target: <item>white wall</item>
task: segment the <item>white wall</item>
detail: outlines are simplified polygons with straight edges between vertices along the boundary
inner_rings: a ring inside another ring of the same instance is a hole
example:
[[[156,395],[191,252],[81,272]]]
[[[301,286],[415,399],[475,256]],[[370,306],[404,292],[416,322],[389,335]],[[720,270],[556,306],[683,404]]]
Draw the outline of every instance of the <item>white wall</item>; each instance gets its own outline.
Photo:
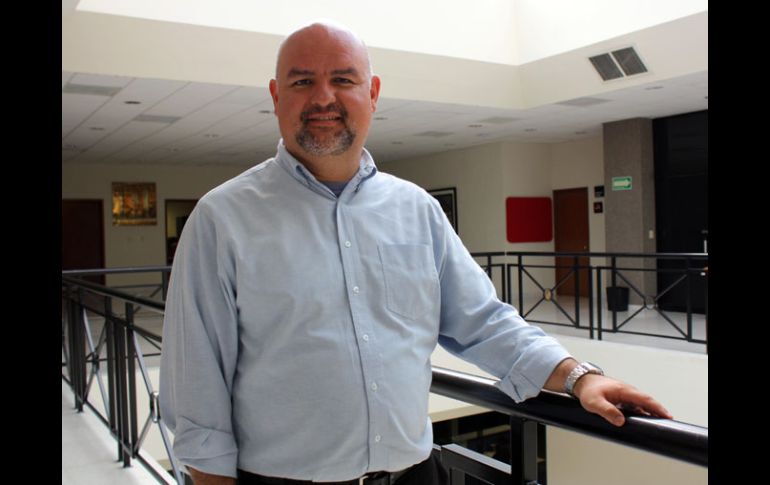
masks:
[[[104,213],[105,267],[110,268],[158,265],[165,265],[165,199],[197,199],[215,186],[244,171],[247,167],[232,166],[216,167],[161,167],[130,165],[119,166],[62,164],[62,199],[103,199]],[[112,226],[112,182],[155,182],[157,193],[157,224],[149,226]],[[157,274],[108,276],[106,283],[112,285],[159,283],[161,277]]]
[[[655,25],[708,10],[708,0],[678,0],[674,2],[667,0],[624,0],[620,2],[613,0],[582,0],[578,2],[571,0],[513,0],[513,15],[517,49],[516,54],[517,63],[522,64],[571,50]]]

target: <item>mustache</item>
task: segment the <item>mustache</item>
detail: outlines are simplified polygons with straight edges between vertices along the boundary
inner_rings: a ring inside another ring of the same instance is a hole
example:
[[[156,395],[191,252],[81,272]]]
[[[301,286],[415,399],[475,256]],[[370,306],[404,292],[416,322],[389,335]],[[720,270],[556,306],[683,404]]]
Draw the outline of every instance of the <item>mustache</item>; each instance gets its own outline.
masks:
[[[316,114],[322,114],[335,113],[339,115],[344,122],[346,120],[348,112],[341,104],[337,103],[333,103],[327,106],[323,106],[316,105],[312,106],[306,110],[301,112],[300,118],[303,123],[307,122],[309,116]]]

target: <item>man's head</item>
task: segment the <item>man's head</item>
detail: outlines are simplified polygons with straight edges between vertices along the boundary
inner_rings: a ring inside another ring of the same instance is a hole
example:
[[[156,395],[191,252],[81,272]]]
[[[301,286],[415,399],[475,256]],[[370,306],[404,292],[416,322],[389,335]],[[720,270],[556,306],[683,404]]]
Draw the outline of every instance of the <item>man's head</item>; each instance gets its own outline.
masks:
[[[358,160],[366,138],[379,94],[380,79],[372,74],[366,46],[355,34],[341,26],[325,22],[318,22],[298,30],[284,40],[279,50],[276,71],[276,79],[270,81],[270,89],[281,133],[288,150],[302,161],[316,161],[329,157],[340,157],[350,160]]]

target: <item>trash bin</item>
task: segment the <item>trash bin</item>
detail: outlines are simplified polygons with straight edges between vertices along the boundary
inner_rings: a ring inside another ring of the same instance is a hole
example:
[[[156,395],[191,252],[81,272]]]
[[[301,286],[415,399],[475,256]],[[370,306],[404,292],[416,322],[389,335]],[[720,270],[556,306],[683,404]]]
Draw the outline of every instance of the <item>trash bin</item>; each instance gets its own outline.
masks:
[[[611,286],[606,288],[607,298],[607,307],[609,311],[628,311],[629,295],[629,290],[627,287]]]

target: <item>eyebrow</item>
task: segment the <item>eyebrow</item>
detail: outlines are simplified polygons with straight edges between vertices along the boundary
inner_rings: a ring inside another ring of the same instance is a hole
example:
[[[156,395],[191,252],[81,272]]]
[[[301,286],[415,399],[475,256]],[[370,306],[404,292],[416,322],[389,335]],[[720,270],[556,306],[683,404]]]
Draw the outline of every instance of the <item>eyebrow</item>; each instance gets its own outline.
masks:
[[[291,68],[287,75],[288,78],[306,76],[313,76],[316,74],[315,71],[304,69],[295,68]],[[348,67],[350,68],[332,70],[330,74],[334,76],[341,75],[352,75],[357,76],[358,72],[354,67]]]

